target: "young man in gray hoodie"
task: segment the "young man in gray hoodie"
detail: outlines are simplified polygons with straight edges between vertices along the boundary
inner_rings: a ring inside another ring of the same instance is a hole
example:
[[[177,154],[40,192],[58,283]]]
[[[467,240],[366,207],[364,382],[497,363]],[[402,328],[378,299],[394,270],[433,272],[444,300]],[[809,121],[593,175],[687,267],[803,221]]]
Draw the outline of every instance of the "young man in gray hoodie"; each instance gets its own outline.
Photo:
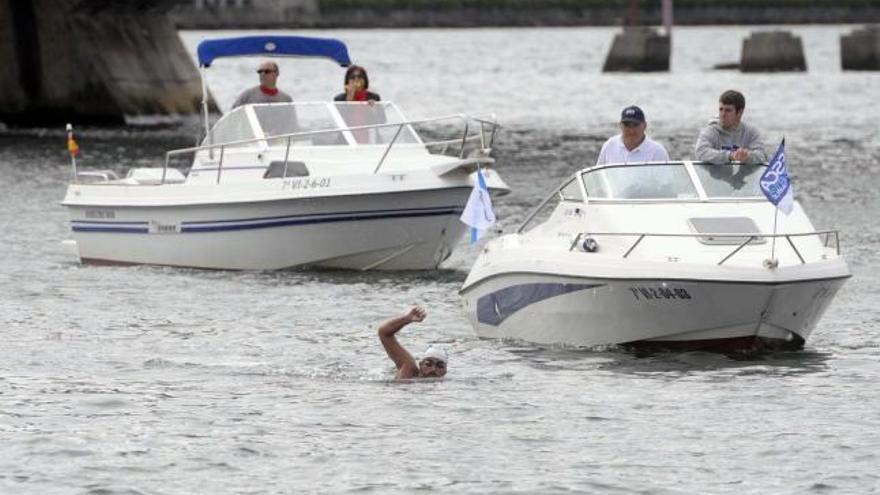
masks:
[[[701,161],[714,164],[725,164],[733,162],[738,162],[754,164],[759,163],[765,163],[767,159],[763,141],[757,129],[741,121],[745,106],[745,98],[739,91],[729,90],[722,93],[719,99],[719,116],[717,120],[712,119],[700,133],[695,148],[696,158]]]

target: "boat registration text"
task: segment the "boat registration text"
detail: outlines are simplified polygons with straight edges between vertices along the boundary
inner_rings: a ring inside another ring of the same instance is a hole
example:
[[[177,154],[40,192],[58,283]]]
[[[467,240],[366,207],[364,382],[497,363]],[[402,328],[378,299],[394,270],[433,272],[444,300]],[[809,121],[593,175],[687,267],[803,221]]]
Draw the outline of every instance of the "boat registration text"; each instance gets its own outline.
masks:
[[[320,178],[316,177],[314,178],[308,178],[286,179],[282,182],[282,191],[289,190],[293,191],[298,190],[304,190],[320,188],[328,188],[331,184],[331,178],[327,177]]]
[[[693,298],[685,288],[675,287],[629,287],[629,289],[637,301],[652,300],[684,300]]]

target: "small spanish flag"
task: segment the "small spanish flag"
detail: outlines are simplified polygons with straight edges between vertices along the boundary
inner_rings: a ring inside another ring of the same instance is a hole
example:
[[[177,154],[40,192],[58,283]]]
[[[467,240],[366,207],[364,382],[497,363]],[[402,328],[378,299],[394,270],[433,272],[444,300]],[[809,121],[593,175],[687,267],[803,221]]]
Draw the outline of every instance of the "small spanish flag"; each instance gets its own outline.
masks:
[[[71,156],[77,156],[80,151],[79,147],[73,136],[72,132],[68,133],[67,145],[68,151]]]

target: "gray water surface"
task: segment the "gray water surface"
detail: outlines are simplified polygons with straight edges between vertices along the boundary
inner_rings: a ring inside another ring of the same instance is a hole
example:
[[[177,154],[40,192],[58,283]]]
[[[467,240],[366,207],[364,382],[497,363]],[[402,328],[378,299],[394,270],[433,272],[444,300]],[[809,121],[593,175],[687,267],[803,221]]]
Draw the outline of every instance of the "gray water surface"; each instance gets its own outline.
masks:
[[[373,30],[304,32],[345,39],[355,59],[369,68],[373,89],[399,103],[411,118],[458,112],[495,113],[505,126],[496,150],[500,172],[515,190],[496,204],[501,229],[514,229],[534,204],[571,172],[593,162],[624,106],[637,102],[647,111],[651,135],[668,147],[673,157],[688,158],[700,126],[715,113],[717,94],[731,86],[743,90],[748,100],[746,118],[764,130],[772,147],[785,135],[795,191],[817,228],[841,229],[842,247],[854,273],[802,351],[738,359],[705,353],[669,353],[640,358],[619,350],[586,350],[477,339],[464,318],[457,292],[480,248],[464,243],[440,271],[416,273],[356,273],[333,271],[224,272],[150,267],[82,267],[70,247],[66,213],[60,205],[69,175],[62,129],[7,131],[0,144],[0,493],[79,494],[284,493],[756,493],[877,493],[880,444],[880,296],[878,168],[880,145],[875,105],[880,99],[880,74],[841,73],[836,46],[845,26],[793,27],[805,41],[809,73],[748,75],[708,70],[712,64],[737,59],[740,41],[751,28],[686,28],[677,30],[671,74],[601,74],[599,70],[614,29]],[[163,150],[191,145],[197,130],[186,125],[79,130],[82,166],[117,169],[161,163]],[[428,320],[402,331],[401,342],[418,352],[429,342],[442,342],[452,353],[446,380],[398,383],[374,333],[377,324],[417,303],[428,308]],[[284,60],[281,82],[299,101],[330,98],[341,86],[342,70],[324,61]],[[224,108],[240,89],[255,82],[254,63],[235,58],[214,64],[210,88]],[[232,33],[183,32],[182,37],[192,51],[201,37]]]

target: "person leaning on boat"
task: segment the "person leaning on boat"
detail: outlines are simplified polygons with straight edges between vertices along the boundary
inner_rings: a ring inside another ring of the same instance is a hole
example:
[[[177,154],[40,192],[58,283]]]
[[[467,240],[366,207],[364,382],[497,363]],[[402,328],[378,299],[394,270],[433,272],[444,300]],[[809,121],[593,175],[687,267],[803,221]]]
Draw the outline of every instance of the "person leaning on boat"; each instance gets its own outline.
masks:
[[[335,96],[333,101],[345,103],[344,105],[337,104],[337,109],[347,125],[351,127],[359,127],[385,123],[386,119],[383,108],[374,104],[382,99],[378,94],[368,91],[369,85],[369,80],[364,67],[353,65],[347,69],[344,78],[344,92]],[[371,143],[370,134],[370,129],[352,129],[352,134],[358,144],[367,144]],[[348,105],[347,103],[357,103],[366,102],[369,106],[357,105]],[[377,134],[378,129],[372,131]]]
[[[610,138],[603,144],[596,163],[598,165],[609,163],[652,162],[669,162],[669,157],[667,151],[662,145],[651,139],[645,133],[647,125],[644,113],[638,106],[630,106],[623,109],[621,113],[620,125],[621,133]]]
[[[362,67],[357,65],[352,65],[347,70],[344,77],[344,92],[339,94],[334,97],[334,101],[347,101],[351,102],[364,101],[369,103],[382,100],[378,94],[368,91],[369,85],[369,81],[366,70]]]
[[[410,352],[399,343],[396,338],[396,333],[410,323],[423,321],[426,316],[426,311],[422,308],[417,306],[410,309],[407,313],[389,320],[382,324],[378,329],[378,336],[387,354],[395,364],[397,370],[396,379],[402,379],[435,377],[437,378],[445,376],[447,368],[448,355],[443,349],[430,345],[417,362]]]
[[[740,162],[754,164],[766,162],[767,158],[762,139],[758,130],[742,121],[745,104],[744,94],[734,90],[726,90],[719,98],[719,110],[718,119],[710,120],[707,126],[700,131],[695,148],[696,158],[701,161],[714,164],[725,164],[733,162]]]
[[[260,83],[259,85],[248,89],[241,93],[233,105],[233,108],[243,105],[248,104],[292,102],[293,100],[291,96],[277,88],[277,81],[279,74],[279,69],[276,63],[269,61],[264,61],[260,65],[257,71]]]

